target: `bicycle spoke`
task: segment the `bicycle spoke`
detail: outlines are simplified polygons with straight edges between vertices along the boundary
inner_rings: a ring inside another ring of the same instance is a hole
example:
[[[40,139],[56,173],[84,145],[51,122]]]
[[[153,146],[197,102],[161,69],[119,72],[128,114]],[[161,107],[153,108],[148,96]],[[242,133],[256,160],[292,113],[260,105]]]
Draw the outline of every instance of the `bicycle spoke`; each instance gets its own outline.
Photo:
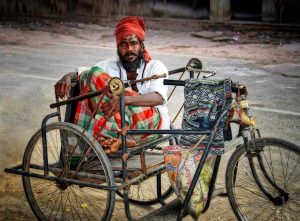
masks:
[[[283,189],[286,190],[286,181],[287,183],[286,179],[286,175],[284,171],[283,162],[281,149],[279,148],[278,147],[280,154],[280,159],[282,170],[283,175],[284,179]]]
[[[23,177],[24,188],[28,200],[35,214],[39,220],[89,220],[93,221],[105,219],[110,219],[115,200],[114,193],[106,191],[102,191],[97,189],[82,188],[77,185],[64,182],[60,180],[53,181],[42,179],[38,179],[31,177]],[[92,155],[88,155],[89,159],[83,161],[87,164],[82,167],[82,173],[92,173],[85,169],[97,166],[103,168],[103,176],[106,180],[107,185],[113,185],[113,179],[110,168],[101,162],[107,162],[106,155],[101,151],[100,147],[97,143],[91,148],[92,139],[90,139],[74,127],[62,122],[47,125],[47,146],[49,169],[49,176],[53,176],[70,179],[73,173],[68,166],[74,166],[77,158],[68,158],[75,156],[80,156],[83,162],[82,151],[86,152],[89,147]],[[27,147],[24,156],[24,166],[26,171],[43,174],[43,170],[31,168],[30,165],[44,166],[43,152],[41,131],[38,131],[33,137]],[[76,177],[77,181],[93,182],[92,179],[81,178],[81,176]],[[61,166],[65,166],[63,171]]]
[[[265,145],[260,153],[262,163],[253,154],[253,164],[257,177],[255,180],[250,169],[249,160],[246,154],[246,148],[235,151],[229,162],[227,169],[227,174],[230,178],[230,186],[226,183],[231,205],[235,213],[240,220],[298,220],[300,211],[299,192],[299,182],[300,178],[299,169],[300,160],[298,147],[285,141],[281,141],[278,139],[267,138],[265,139],[261,139]],[[279,197],[283,198],[282,204],[276,205],[262,192],[261,187],[275,198]],[[281,193],[279,188],[283,189],[288,194],[288,198]],[[261,186],[258,186],[256,182],[259,182]]]

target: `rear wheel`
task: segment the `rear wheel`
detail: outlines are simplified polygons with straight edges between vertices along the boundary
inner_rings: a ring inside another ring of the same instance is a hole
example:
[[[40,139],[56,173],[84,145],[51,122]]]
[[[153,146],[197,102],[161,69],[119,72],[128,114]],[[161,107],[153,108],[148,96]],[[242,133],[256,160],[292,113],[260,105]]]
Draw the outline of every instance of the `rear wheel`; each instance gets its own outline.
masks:
[[[246,148],[242,146],[233,153],[228,163],[226,173],[226,186],[230,203],[235,214],[239,220],[298,220],[300,216],[300,154],[300,148],[296,145],[283,140],[271,138],[256,139],[256,144],[261,144],[261,150],[253,152],[253,163],[258,179],[262,186],[275,200],[272,202],[261,190],[257,184],[257,179],[255,179],[251,170],[249,160],[247,156]]]
[[[158,180],[157,176],[153,176],[149,178],[148,178],[144,181],[138,184],[134,184],[130,186],[128,193],[129,201],[134,203],[148,205],[149,205],[161,202],[160,201],[157,190],[158,186],[157,180]],[[165,172],[161,174],[161,200],[163,200],[170,196],[173,192],[168,176],[166,172]]]
[[[54,181],[23,176],[23,184],[27,199],[34,213],[39,220],[109,220],[112,214],[115,202],[115,192],[86,187],[81,186],[60,181]],[[49,176],[54,177],[60,177],[80,181],[105,185],[114,186],[114,179],[108,158],[97,142],[91,147],[93,141],[93,137],[86,133],[82,134],[82,129],[72,124],[57,122],[59,123],[50,124],[46,126],[47,146],[47,150],[49,165]],[[27,172],[37,173],[43,175],[44,171],[43,148],[41,131],[39,130],[33,135],[26,148],[23,159],[23,170]],[[84,153],[86,153],[89,148],[90,152],[83,157]],[[68,169],[63,169],[66,164]],[[79,172],[75,173],[76,169]]]
[[[143,182],[131,185],[128,191],[128,197],[130,202],[138,204],[146,205],[150,205],[158,203],[164,204],[164,200],[170,196],[174,192],[169,179],[168,175],[166,171],[162,171],[160,175],[150,177],[143,181]],[[161,147],[157,146],[151,151],[146,151],[145,154],[146,158],[151,158],[151,156],[158,157],[158,161],[163,160],[163,153]],[[168,141],[169,145],[177,144],[177,139],[172,139]],[[158,186],[159,178],[160,179],[161,187],[158,191]],[[116,192],[122,197],[123,197],[122,192]],[[161,196],[159,199],[158,195],[159,191]],[[173,127],[171,124],[171,130]],[[159,144],[162,145],[163,143]]]

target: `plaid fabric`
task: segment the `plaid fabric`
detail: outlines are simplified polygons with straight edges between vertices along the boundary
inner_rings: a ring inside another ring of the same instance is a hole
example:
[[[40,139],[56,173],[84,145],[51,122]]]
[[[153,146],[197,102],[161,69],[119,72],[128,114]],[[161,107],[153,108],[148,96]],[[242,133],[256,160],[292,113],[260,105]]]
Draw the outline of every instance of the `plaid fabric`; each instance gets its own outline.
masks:
[[[78,103],[75,119],[76,124],[86,129],[95,136],[100,132],[100,136],[114,138],[118,138],[121,130],[121,117],[119,112],[114,114],[106,123],[105,120],[105,116],[99,109],[89,126],[88,123],[92,114],[87,99]],[[126,129],[160,129],[161,125],[161,117],[159,111],[154,107],[125,106],[125,115]],[[80,95],[100,90],[106,87],[111,78],[111,77],[100,68],[96,66],[87,71],[83,72],[79,77],[80,83]],[[150,141],[158,138],[158,135],[133,135],[127,137],[130,139],[135,140],[137,144]],[[104,103],[109,102],[110,98],[105,95],[101,101],[99,101],[100,96],[96,96],[92,98],[97,106],[99,102]],[[136,96],[139,94],[132,90],[125,90],[124,95],[127,96]],[[99,130],[103,127],[103,130]]]
[[[226,108],[230,108],[232,100],[231,83],[230,79],[219,80],[203,79],[188,79],[185,84],[185,88],[184,95],[185,96],[184,109],[182,125],[182,129],[203,130],[212,130],[214,125],[224,109]],[[211,153],[221,155],[224,151],[224,138],[223,133],[225,116],[221,121],[211,147]],[[182,135],[180,141],[181,144],[185,146],[191,146],[199,140],[201,135]],[[209,136],[200,143],[199,148],[202,149],[208,144]]]

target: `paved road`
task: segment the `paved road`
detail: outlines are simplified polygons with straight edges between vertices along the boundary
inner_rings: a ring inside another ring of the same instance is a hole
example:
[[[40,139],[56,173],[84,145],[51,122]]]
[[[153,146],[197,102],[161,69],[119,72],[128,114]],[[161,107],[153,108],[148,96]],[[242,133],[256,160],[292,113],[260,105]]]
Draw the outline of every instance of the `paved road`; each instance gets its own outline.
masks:
[[[40,47],[31,47],[12,45],[0,46],[0,64],[1,68],[0,79],[0,170],[7,166],[16,164],[21,161],[25,146],[30,137],[40,126],[41,121],[44,116],[52,111],[48,105],[54,101],[53,85],[63,74],[80,66],[90,66],[101,60],[108,59],[116,59],[115,48],[92,47],[85,45],[74,45],[50,43]],[[251,61],[205,57],[200,57],[204,65],[204,69],[217,71],[217,78],[231,77],[235,81],[245,83],[248,87],[250,104],[253,104],[253,113],[264,136],[273,136],[285,139],[300,144],[300,135],[299,131],[300,123],[300,64],[288,64],[260,66]],[[183,54],[152,53],[152,57],[163,61],[169,70],[184,66],[192,56]],[[178,105],[178,100],[169,102],[171,113]],[[181,88],[177,93],[176,98],[183,93]]]

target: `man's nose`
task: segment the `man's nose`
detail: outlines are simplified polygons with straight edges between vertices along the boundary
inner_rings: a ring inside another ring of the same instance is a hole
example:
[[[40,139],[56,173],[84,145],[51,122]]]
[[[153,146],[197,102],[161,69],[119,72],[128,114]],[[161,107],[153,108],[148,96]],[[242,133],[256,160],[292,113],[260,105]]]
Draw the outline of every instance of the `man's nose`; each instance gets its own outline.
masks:
[[[128,51],[133,51],[134,47],[131,43],[127,43],[126,48]]]

